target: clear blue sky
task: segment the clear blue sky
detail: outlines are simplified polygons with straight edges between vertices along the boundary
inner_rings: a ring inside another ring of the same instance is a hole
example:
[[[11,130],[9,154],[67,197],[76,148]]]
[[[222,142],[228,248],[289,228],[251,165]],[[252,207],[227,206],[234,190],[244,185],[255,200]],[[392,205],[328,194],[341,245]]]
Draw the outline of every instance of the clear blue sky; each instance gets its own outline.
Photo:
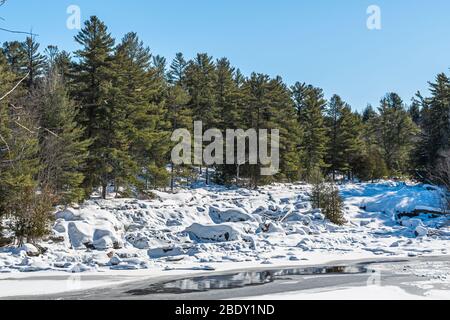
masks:
[[[0,8],[0,16],[6,19],[0,22],[0,26],[12,29],[27,30],[33,29],[42,45],[55,44],[64,49],[71,51],[77,48],[73,40],[76,31],[66,29],[67,7],[73,3],[81,7],[83,20],[94,14],[106,22],[114,36],[119,40],[127,31],[136,31],[155,54],[160,54],[171,60],[177,51],[181,51],[189,58],[198,52],[207,52],[217,58],[226,56],[247,75],[253,71],[282,76],[289,85],[297,81],[310,83],[323,88],[328,97],[337,92],[356,109],[362,109],[368,103],[376,104],[387,91],[397,91],[407,103],[417,90],[427,91],[427,81],[433,80],[438,72],[447,72],[450,65],[450,1],[446,0],[307,0],[97,0],[8,0],[6,5]],[[367,6],[375,4],[381,8],[382,18],[382,31],[371,31],[366,28]],[[0,31],[0,42],[19,38]]]

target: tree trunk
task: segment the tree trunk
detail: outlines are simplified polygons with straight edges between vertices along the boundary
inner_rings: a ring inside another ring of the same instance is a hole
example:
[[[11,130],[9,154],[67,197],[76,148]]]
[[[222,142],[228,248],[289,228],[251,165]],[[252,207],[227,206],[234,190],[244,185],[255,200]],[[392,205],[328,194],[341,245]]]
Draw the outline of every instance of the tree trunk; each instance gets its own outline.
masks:
[[[102,185],[102,199],[106,199],[107,189],[107,185]]]
[[[174,190],[174,165],[175,164],[171,163],[171,190],[172,194]]]

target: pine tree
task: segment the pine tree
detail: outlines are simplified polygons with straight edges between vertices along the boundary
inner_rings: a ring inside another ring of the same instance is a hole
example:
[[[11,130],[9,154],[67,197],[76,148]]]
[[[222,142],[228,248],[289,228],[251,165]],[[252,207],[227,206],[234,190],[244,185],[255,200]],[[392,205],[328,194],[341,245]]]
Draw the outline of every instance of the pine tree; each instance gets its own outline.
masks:
[[[67,85],[70,85],[70,80],[73,75],[72,68],[73,70],[73,63],[71,59],[71,54],[65,51],[59,51],[59,47],[51,45],[46,48],[45,52],[47,56],[46,72],[47,74],[53,70],[53,72],[57,71],[58,75],[62,77],[62,81]]]
[[[338,95],[333,95],[328,105],[327,112],[327,125],[329,129],[329,143],[327,161],[330,165],[330,170],[332,173],[333,181],[337,180],[336,179],[336,173],[339,171],[348,169],[348,164],[344,161],[346,151],[341,144],[341,140],[342,130],[341,126],[342,122],[342,115],[345,103]]]
[[[218,127],[222,132],[225,135],[227,129],[237,129],[241,127],[242,123],[241,117],[242,113],[243,96],[238,86],[234,80],[234,74],[235,70],[231,65],[228,59],[223,58],[216,61],[216,69],[217,77],[215,85],[215,102],[218,112],[219,121],[217,121]],[[220,182],[226,184],[230,183],[233,179],[237,178],[237,165],[219,165],[216,169],[216,179]]]
[[[307,180],[316,168],[326,168],[327,166],[324,160],[326,153],[328,138],[323,114],[325,109],[326,103],[322,89],[312,87],[314,86],[297,83],[291,89],[297,112],[300,125],[303,131],[302,154],[302,162],[305,168],[305,176]]]
[[[165,95],[167,91],[163,72],[158,68],[151,66],[151,55],[149,49],[144,46],[135,33],[129,33],[124,37],[115,54],[115,69],[121,72],[114,78],[112,96],[114,109],[118,117],[114,123],[113,130],[117,136],[116,141],[121,143],[117,145],[115,153],[121,157],[115,168],[116,174],[114,178],[116,187],[120,184],[128,187],[130,183],[136,185],[140,183],[135,179],[140,174],[155,187],[166,186],[168,181],[168,173],[165,167],[168,161],[168,155],[170,148],[170,136],[168,131],[169,127],[166,117]]]
[[[168,93],[166,105],[167,105],[167,121],[170,125],[170,131],[173,132],[178,129],[186,129],[193,133],[193,124],[191,110],[187,107],[190,100],[189,95],[183,87],[179,84],[175,84],[168,89]],[[188,165],[176,166],[171,161],[171,182],[170,184],[172,192],[174,190],[176,177],[179,176],[186,178],[190,176],[190,169]]]
[[[26,38],[25,42],[22,43],[22,50],[25,54],[25,69],[28,74],[27,80],[26,82],[28,90],[34,89],[32,88],[37,85],[37,81],[42,75],[44,71],[46,60],[45,56],[39,52],[40,45],[36,42],[34,37],[31,36]]]
[[[417,129],[406,110],[402,100],[396,93],[389,93],[380,101],[381,105],[379,109],[380,115],[376,124],[376,128],[377,136],[382,153],[387,166],[391,174],[405,174],[409,165],[415,135],[417,134]]]
[[[26,74],[26,53],[22,43],[18,41],[13,41],[11,42],[4,42],[2,50],[8,64],[12,72],[19,77],[24,77]]]
[[[112,158],[117,155],[111,149],[113,130],[114,112],[111,100],[112,81],[114,72],[113,63],[113,52],[114,40],[108,32],[105,24],[93,15],[89,20],[85,22],[85,26],[75,38],[76,42],[83,47],[74,53],[79,59],[75,67],[76,72],[74,76],[76,87],[72,88],[77,101],[80,105],[80,111],[78,115],[78,121],[85,129],[85,138],[92,141],[89,151],[89,157],[87,162],[85,186],[88,190],[102,185],[102,196],[106,198],[106,189],[111,180],[110,176],[113,171]]]
[[[275,179],[293,182],[300,180],[301,170],[301,158],[299,150],[303,137],[302,127],[297,120],[295,106],[291,98],[291,93],[289,89],[283,82],[281,77],[277,77],[271,81],[269,87],[270,91],[269,95],[273,118],[269,120],[269,127],[272,129],[278,129],[280,133],[280,171],[275,177]]]
[[[419,126],[420,125],[421,117],[421,110],[420,108],[421,104],[420,100],[414,98],[413,97],[412,102],[408,110],[408,112],[412,120],[415,124]]]
[[[365,123],[369,122],[371,120],[376,117],[377,117],[377,114],[373,107],[369,104],[364,110],[363,112],[362,121]]]
[[[330,166],[329,170],[332,174],[333,181],[335,181],[337,172],[345,174],[351,179],[351,174],[353,170],[353,166],[357,160],[361,152],[362,142],[360,135],[362,125],[360,117],[356,114],[352,112],[350,106],[345,103],[339,96],[335,95],[331,98],[327,111],[327,126],[329,129],[329,137],[327,162]]]
[[[186,85],[191,98],[189,105],[192,110],[194,119],[196,121],[202,121],[204,128],[214,128],[217,126],[218,112],[215,102],[215,85],[217,77],[215,70],[215,66],[211,57],[206,54],[198,54],[194,60],[190,61],[186,69]]]
[[[56,196],[59,203],[66,204],[81,201],[85,196],[82,186],[84,179],[83,171],[88,152],[89,140],[83,140],[84,133],[82,128],[76,123],[77,111],[74,104],[70,99],[58,65],[55,60],[50,59],[47,73],[44,81],[40,89],[41,94],[40,109],[40,146],[39,150],[41,166],[39,174],[39,182],[43,185]]]
[[[260,134],[259,130],[264,129],[268,130],[268,148],[271,138],[270,134],[272,130],[279,130],[280,137],[279,142],[280,165],[279,172],[274,176],[261,176],[261,169],[268,166],[263,166],[261,161],[256,165],[245,165],[242,169],[242,174],[250,178],[250,186],[254,187],[274,181],[274,179],[285,180],[298,180],[300,169],[300,157],[298,151],[298,147],[301,137],[301,131],[295,116],[295,108],[290,97],[290,91],[279,76],[273,79],[267,75],[254,73],[246,81],[242,88],[244,94],[245,100],[242,111],[242,124],[243,128],[256,130],[257,136],[257,153],[262,147],[259,140]],[[249,160],[247,155],[245,161]]]
[[[204,53],[198,54],[194,60],[190,61],[186,69],[186,87],[190,95],[191,99],[188,106],[191,108],[194,121],[201,121],[205,130],[210,129],[217,128],[219,121],[218,109],[215,103],[215,85],[217,77],[214,63],[211,57]],[[209,183],[209,170],[207,165],[206,168],[206,183]]]
[[[268,120],[273,116],[270,104],[269,92],[270,80],[269,75],[252,73],[248,80],[244,84],[242,88],[245,98],[242,121],[243,129],[255,129],[259,140],[259,129],[269,129]],[[257,188],[261,182],[260,165],[249,165],[250,156],[247,152],[251,151],[247,148],[245,157],[245,164],[243,164],[243,169],[239,168],[239,176],[246,176],[250,178],[250,187]],[[259,153],[259,142],[258,140],[256,149]],[[240,159],[241,162],[244,159]]]
[[[51,218],[52,202],[51,194],[40,188],[39,183],[36,178],[40,169],[38,154],[38,136],[37,132],[38,124],[36,120],[37,116],[33,101],[19,88],[7,96],[3,97],[4,90],[9,90],[15,82],[14,78],[18,75],[13,75],[3,56],[0,55],[0,94],[3,98],[0,102],[0,216],[7,215],[10,219],[10,229],[20,245],[25,241],[33,242],[47,233]]]
[[[161,78],[165,78],[166,76],[166,72],[167,62],[165,58],[159,55],[155,55],[157,56],[153,56],[153,65],[156,72],[157,76]]]
[[[7,98],[2,99],[4,100],[0,100],[0,239],[3,224],[2,223],[2,219],[5,212],[5,206],[7,199],[7,186],[5,183],[6,179],[5,178],[12,169],[11,162],[13,158],[11,147],[8,142],[11,141],[12,135],[10,128],[11,123],[9,117]],[[15,75],[10,71],[10,67],[7,63],[7,59],[1,51],[0,53],[0,96],[2,96],[12,88]]]
[[[416,164],[425,176],[428,171],[432,171],[439,157],[439,153],[450,148],[450,79],[444,74],[439,74],[434,83],[430,83],[430,90],[432,95],[429,99],[424,99],[419,95],[418,98],[422,105],[421,118],[421,131],[420,138],[415,158]]]
[[[175,85],[176,84],[183,84],[185,77],[185,70],[186,72],[187,63],[182,53],[177,53],[175,58],[172,62],[170,66],[170,69],[168,73],[168,78],[170,83]]]

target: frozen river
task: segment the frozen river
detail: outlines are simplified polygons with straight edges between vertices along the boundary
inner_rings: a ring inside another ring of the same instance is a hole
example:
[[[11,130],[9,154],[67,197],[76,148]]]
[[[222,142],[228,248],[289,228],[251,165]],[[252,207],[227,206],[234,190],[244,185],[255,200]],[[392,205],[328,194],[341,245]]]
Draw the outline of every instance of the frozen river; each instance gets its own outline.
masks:
[[[36,296],[20,297],[20,299],[66,299],[71,300],[108,299],[183,300],[205,300],[258,298],[269,299],[302,299],[310,297],[337,299],[353,298],[364,299],[404,299],[410,299],[436,297],[450,299],[450,257],[441,257],[413,258],[346,262],[310,267],[270,268],[234,271],[230,273],[204,273],[193,276],[181,276],[138,281],[106,288],[101,288],[69,293],[44,296]]]

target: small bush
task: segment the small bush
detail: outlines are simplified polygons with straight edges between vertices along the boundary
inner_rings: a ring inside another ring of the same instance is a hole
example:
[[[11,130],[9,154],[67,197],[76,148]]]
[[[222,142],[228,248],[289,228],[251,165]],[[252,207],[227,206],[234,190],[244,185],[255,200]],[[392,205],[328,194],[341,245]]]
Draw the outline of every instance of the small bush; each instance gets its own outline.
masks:
[[[322,181],[313,185],[311,200],[313,208],[317,209],[321,209],[327,219],[333,223],[337,225],[344,225],[346,222],[343,212],[343,201],[340,195],[337,187],[333,184],[326,183]]]
[[[15,197],[10,199],[5,207],[7,213],[11,218],[10,230],[12,231],[19,245],[23,244],[25,240],[28,242],[33,243],[37,240],[49,234],[50,230],[50,224],[52,218],[54,195],[45,189],[37,193],[34,187],[30,187],[28,188],[24,188],[15,194]]]

